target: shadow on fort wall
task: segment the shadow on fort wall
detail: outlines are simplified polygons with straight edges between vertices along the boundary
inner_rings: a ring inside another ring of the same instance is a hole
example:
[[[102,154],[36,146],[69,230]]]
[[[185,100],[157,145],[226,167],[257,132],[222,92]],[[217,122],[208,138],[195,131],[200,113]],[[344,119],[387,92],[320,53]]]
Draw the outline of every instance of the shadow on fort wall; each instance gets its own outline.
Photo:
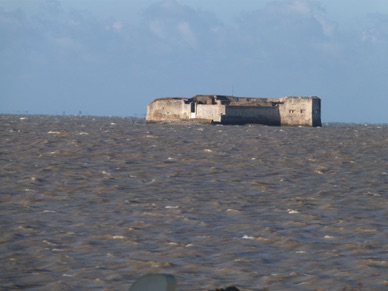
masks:
[[[228,108],[228,109],[226,114],[221,116],[221,124],[233,124],[238,125],[251,124],[249,123],[256,124],[260,124],[272,126],[281,126],[281,120],[279,108],[278,106],[270,107],[262,107],[258,112],[258,107],[244,106],[236,106]]]

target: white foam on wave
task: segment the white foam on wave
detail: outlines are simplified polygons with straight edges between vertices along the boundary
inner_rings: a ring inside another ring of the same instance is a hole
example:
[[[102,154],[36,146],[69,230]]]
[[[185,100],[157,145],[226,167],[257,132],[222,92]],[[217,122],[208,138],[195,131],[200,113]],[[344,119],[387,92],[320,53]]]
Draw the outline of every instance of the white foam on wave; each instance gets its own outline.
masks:
[[[229,209],[226,210],[226,212],[231,213],[240,213],[240,211],[238,210],[229,208]]]
[[[104,170],[102,170],[101,173],[102,174],[105,176],[111,176],[111,173],[108,172]]]
[[[325,235],[324,238],[327,239],[334,239],[334,236],[329,235]]]
[[[119,235],[115,235],[111,237],[113,238],[111,239],[118,240],[122,240],[127,238],[124,236]]]
[[[252,240],[255,238],[253,236],[249,236],[245,234],[242,238],[243,239]]]

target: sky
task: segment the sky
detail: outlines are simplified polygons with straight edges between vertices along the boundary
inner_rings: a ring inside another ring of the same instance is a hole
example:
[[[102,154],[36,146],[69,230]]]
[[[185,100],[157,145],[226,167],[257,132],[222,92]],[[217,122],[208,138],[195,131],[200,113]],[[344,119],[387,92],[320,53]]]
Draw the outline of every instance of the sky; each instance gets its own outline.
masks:
[[[144,117],[148,103],[158,97],[191,97],[197,94],[220,94],[249,97],[317,96],[322,99],[322,122],[388,123],[388,0],[138,0],[0,0],[0,113],[23,114],[36,114],[130,116]]]

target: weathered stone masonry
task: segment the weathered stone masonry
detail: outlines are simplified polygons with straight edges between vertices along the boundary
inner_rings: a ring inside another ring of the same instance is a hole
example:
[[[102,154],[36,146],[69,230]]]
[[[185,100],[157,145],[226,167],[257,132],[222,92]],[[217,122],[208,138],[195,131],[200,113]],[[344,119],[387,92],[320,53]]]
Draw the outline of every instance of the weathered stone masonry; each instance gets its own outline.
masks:
[[[240,124],[255,123],[268,125],[287,126],[321,126],[321,99],[315,96],[311,97],[298,97],[288,96],[280,98],[256,98],[240,97],[217,95],[198,95],[191,98],[160,98],[156,99],[147,106],[147,111],[146,122],[178,122],[182,121],[201,122],[228,124]]]

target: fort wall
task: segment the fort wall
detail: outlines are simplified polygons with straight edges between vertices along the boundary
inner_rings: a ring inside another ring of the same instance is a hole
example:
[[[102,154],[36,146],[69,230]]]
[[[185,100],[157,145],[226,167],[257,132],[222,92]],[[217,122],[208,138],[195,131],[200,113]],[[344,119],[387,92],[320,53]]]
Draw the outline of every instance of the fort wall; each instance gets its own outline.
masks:
[[[320,113],[320,99],[314,96],[315,97],[286,97],[280,98],[282,104],[279,108],[281,119],[281,125],[294,126],[321,126]]]
[[[190,119],[190,104],[183,101],[185,99],[175,98],[161,98],[163,99],[158,99],[151,103],[147,106],[147,110],[146,121],[179,121],[183,119]]]
[[[195,117],[203,120],[207,120],[215,122],[220,122],[221,120],[221,114],[224,113],[223,107],[218,105],[219,104],[211,105],[201,104],[197,104],[196,107],[197,107],[195,112],[194,111],[193,118],[195,113]]]
[[[156,99],[148,105],[147,110],[146,122],[170,121],[175,122],[181,121],[223,123],[224,124],[237,124],[256,123],[268,125],[303,126],[321,126],[321,100],[317,97],[296,97],[288,96],[277,99],[273,98],[254,98],[214,95],[198,95],[191,98],[162,98]]]

